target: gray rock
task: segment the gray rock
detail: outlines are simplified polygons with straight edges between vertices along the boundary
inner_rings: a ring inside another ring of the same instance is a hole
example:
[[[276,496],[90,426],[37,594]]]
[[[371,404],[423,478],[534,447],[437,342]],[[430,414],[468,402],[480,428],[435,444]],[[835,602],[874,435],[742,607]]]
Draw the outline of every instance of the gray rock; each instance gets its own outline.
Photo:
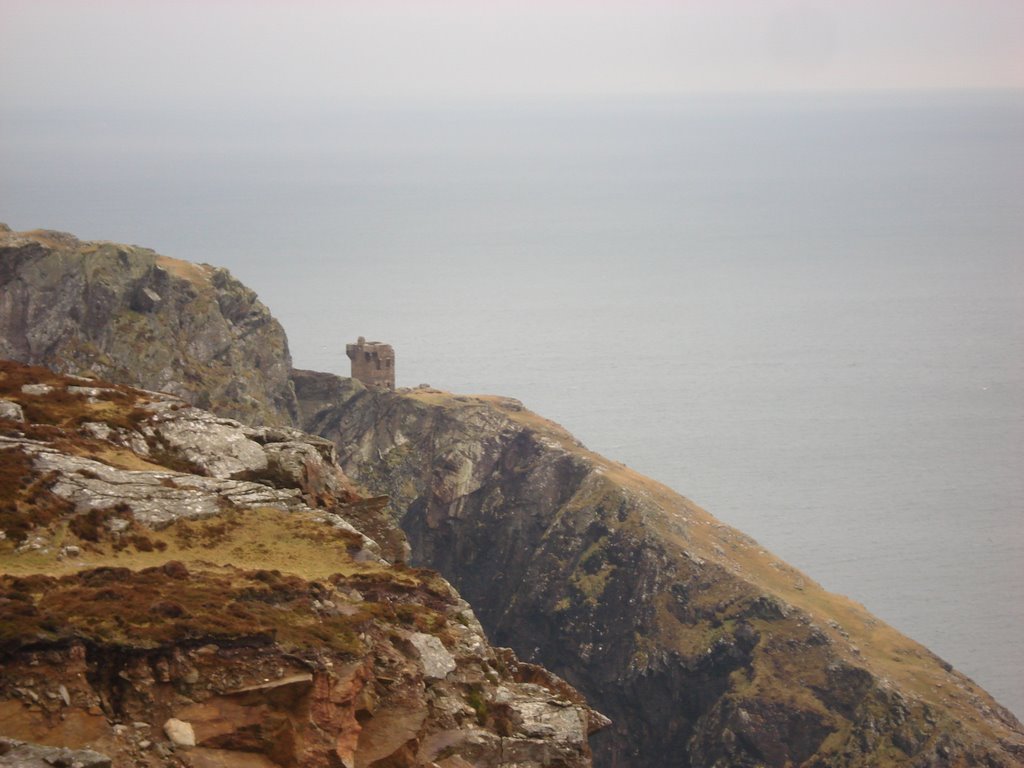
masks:
[[[131,306],[135,311],[146,313],[150,313],[154,311],[159,307],[163,300],[159,293],[148,287],[143,287],[134,294]]]
[[[297,673],[263,683],[247,686],[231,691],[228,695],[236,695],[256,692],[261,693],[268,693],[288,689],[292,689],[297,692],[305,692],[313,688],[313,675],[309,673]]]
[[[314,437],[308,447],[297,441],[266,446],[269,455],[300,457],[294,467],[295,476],[276,478],[295,487],[274,487],[260,482],[158,470],[125,470],[85,457],[63,453],[36,440],[0,436],[0,448],[19,448],[32,457],[34,466],[40,473],[54,473],[55,479],[50,489],[55,495],[73,503],[78,514],[127,505],[137,523],[156,530],[166,527],[178,519],[202,519],[222,513],[225,506],[246,509],[265,507],[306,514],[316,520],[359,536],[363,544],[352,556],[359,561],[380,562],[381,546],[336,512],[313,508],[304,501],[303,494],[313,481],[311,474],[319,476],[318,487],[337,491],[343,477],[336,466],[323,461],[321,448]],[[205,446],[246,444],[245,451],[255,450],[264,456],[264,446],[245,438],[246,430],[236,423],[217,418],[195,409],[185,409],[180,411],[168,411],[161,428],[180,421],[183,427],[177,434],[197,433],[208,416],[224,441],[211,441]],[[223,467],[222,456],[202,453],[203,441],[193,441],[184,452],[197,464],[217,470]],[[33,536],[20,545],[23,550],[41,550],[50,543],[44,538]],[[129,522],[125,517],[113,517],[105,523],[112,532],[119,533],[127,529]],[[62,549],[61,556],[76,557],[81,551],[73,546]],[[248,466],[268,465],[265,457],[263,462],[250,461]],[[103,431],[94,427],[91,431],[97,434]],[[286,437],[302,436],[289,432]]]
[[[112,760],[108,757],[92,750],[80,749],[75,750],[59,747],[52,747],[29,743],[0,736],[0,766],[12,768],[111,768]]]
[[[4,399],[0,399],[0,418],[18,421],[24,421],[25,419],[23,411],[20,405],[12,401]]]
[[[322,454],[311,444],[299,442],[278,442],[265,446],[268,462],[272,470],[276,475],[288,478],[292,482],[297,485],[308,475],[312,466],[321,467],[325,464]]]
[[[514,768],[514,764],[504,760],[504,739],[485,730],[464,726],[459,728],[432,734],[420,744],[416,757],[424,764],[432,764],[444,753],[453,754],[468,760],[470,765],[482,765],[494,768]]]
[[[410,633],[409,640],[418,652],[420,661],[426,678],[443,679],[450,673],[455,670],[457,665],[453,656],[444,646],[438,637],[423,633]]]
[[[110,381],[178,394],[196,405],[209,405],[220,414],[252,423],[297,424],[297,401],[289,378],[290,357],[283,329],[253,293],[224,270],[173,260],[143,248],[103,242],[87,243],[61,233],[0,231],[0,357],[44,365],[65,373],[88,372]]]
[[[53,391],[53,387],[47,384],[37,383],[39,384],[26,384],[21,387],[21,393],[34,396],[40,396],[48,394]]]
[[[101,422],[85,422],[79,428],[80,432],[85,435],[99,440],[110,441],[114,431],[109,425]]]
[[[267,456],[260,445],[246,436],[241,424],[232,420],[219,418],[207,412],[192,408],[184,411],[173,412],[170,418],[164,419],[160,417],[154,420],[154,427],[158,436],[171,451],[207,475],[217,478],[230,478],[259,472],[267,468]]]
[[[150,458],[150,449],[145,437],[139,432],[121,427],[114,428],[104,422],[87,422],[80,425],[79,430],[81,434],[94,439],[101,440],[126,448],[144,458]],[[147,426],[143,425],[143,429],[148,430],[152,437],[155,433]]]
[[[529,697],[522,695],[513,698],[509,705],[514,713],[523,734],[531,738],[542,738],[568,742],[584,740],[586,735],[586,724],[578,709],[567,705],[564,701],[544,697],[545,690],[529,691],[533,695]]]
[[[117,395],[117,390],[109,388],[85,386],[79,386],[71,385],[66,388],[69,393],[84,396],[95,402],[100,399],[109,399],[110,395]]]
[[[0,445],[17,445],[34,457],[34,465],[42,472],[56,472],[56,479],[51,489],[54,494],[74,503],[79,512],[110,508],[123,503],[131,509],[137,521],[148,527],[159,529],[180,518],[194,519],[212,516],[222,511],[225,502],[241,508],[250,508],[262,506],[320,514],[302,503],[299,489],[276,489],[254,482],[213,478],[172,472],[123,470],[86,458],[62,453],[26,440],[0,437]]]

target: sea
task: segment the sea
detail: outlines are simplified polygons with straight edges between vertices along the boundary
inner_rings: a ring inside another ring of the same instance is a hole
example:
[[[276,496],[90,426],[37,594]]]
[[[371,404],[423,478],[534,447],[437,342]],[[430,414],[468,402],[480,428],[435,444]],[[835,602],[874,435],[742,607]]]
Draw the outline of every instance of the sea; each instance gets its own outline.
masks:
[[[22,109],[0,104],[0,219],[16,229],[47,228],[148,246],[168,255],[225,266],[258,293],[287,329],[296,366],[347,374],[346,344],[361,336],[395,345],[398,384],[513,396],[570,430],[589,447],[672,486],[834,591],[850,596],[966,673],[1019,715],[1024,713],[1024,95],[1021,91],[726,95],[327,106],[296,111],[268,106],[243,110]]]

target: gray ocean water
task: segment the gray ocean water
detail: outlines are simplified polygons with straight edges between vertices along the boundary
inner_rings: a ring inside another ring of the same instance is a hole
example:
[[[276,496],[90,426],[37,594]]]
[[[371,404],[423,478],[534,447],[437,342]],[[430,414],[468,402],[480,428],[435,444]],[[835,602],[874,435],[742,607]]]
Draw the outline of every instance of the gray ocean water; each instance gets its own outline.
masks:
[[[297,366],[346,373],[344,344],[362,335],[395,344],[399,384],[511,395],[568,428],[590,447],[665,482],[752,536],[832,590],[851,596],[970,675],[1018,714],[1024,714],[1024,163],[1024,92],[778,96],[352,109],[319,114],[203,114],[0,111],[0,219],[17,229],[60,228],[88,237],[135,242],[171,255],[226,266],[258,292],[287,328]]]

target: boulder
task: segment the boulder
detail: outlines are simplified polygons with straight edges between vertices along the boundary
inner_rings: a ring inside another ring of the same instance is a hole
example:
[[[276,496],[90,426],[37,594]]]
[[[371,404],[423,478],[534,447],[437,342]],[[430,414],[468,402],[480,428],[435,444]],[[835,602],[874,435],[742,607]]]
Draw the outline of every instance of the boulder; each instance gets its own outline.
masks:
[[[86,749],[72,749],[34,744],[0,736],[0,767],[8,768],[111,768],[112,763],[111,758],[97,752]]]
[[[175,718],[170,718],[164,723],[163,728],[164,732],[169,740],[177,746],[190,747],[196,746],[196,739],[193,727],[191,723]]]
[[[409,640],[416,650],[426,678],[444,679],[448,674],[456,669],[456,661],[437,636],[421,633],[410,633]]]
[[[2,399],[0,402],[0,419],[7,419],[17,421],[24,421],[24,413],[20,405],[10,400]]]

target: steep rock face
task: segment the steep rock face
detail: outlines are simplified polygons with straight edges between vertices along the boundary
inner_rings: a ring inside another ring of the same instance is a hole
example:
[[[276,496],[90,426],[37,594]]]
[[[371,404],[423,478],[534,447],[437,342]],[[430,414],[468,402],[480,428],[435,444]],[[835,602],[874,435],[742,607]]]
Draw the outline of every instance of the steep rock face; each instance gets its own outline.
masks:
[[[324,417],[328,417],[336,406],[358,392],[365,390],[365,386],[356,379],[320,372],[292,368],[291,375],[298,405],[299,422],[307,432],[317,433],[309,426],[319,424]]]
[[[886,766],[1018,765],[1024,762],[1020,724],[974,684],[846,599],[831,594],[677,494],[589,451],[555,426],[505,399],[457,397],[427,389],[398,396],[368,392],[356,382],[327,374],[293,371],[300,423],[336,443],[348,473],[379,496],[345,504],[344,520],[393,554],[380,532],[390,530],[381,508],[386,494],[412,539],[420,562],[436,565],[473,600],[490,635],[563,673],[615,719],[615,727],[597,735],[600,761],[604,766]],[[122,469],[175,469],[192,491],[206,482],[221,483],[229,512],[205,520],[182,517],[153,533],[118,510],[106,515],[86,513],[77,531],[123,547],[163,545],[168,555],[184,559],[198,543],[208,561],[286,570],[301,562],[306,578],[317,579],[333,573],[307,570],[370,550],[314,504],[317,522],[293,512],[294,494],[273,512],[235,509],[239,495],[296,489],[273,478],[271,451],[264,451],[267,470],[245,442],[227,452],[231,461],[194,466],[188,442],[168,432],[148,459],[139,445],[134,420],[125,415],[104,427],[75,423],[77,454]],[[72,269],[58,261],[53,269],[73,281],[108,285],[156,256],[142,249],[95,244],[83,248],[108,253],[105,261],[85,261],[74,238],[44,233],[8,235],[0,269],[2,341],[65,370],[63,346],[36,339],[27,317],[46,316],[21,275],[21,264],[49,264],[35,250],[79,253]],[[285,423],[295,414],[294,400],[277,398],[278,387],[223,387],[224,375],[244,381],[253,371],[245,358],[230,357],[209,380],[204,358],[178,353],[201,340],[203,329],[171,315],[165,321],[177,332],[152,338],[156,357],[171,355],[175,375],[193,388],[147,380],[148,386],[173,389],[191,402],[210,402],[222,415],[275,414]],[[73,500],[44,475],[19,490],[19,503],[4,513],[20,538],[18,568],[42,556],[51,573],[81,562],[75,537],[60,563],[46,561],[61,542],[24,523],[24,508],[49,521],[64,519]],[[129,339],[139,338],[131,322],[95,332],[110,337],[95,361],[87,347],[78,366],[123,381],[154,367]],[[68,303],[68,331],[55,338],[88,337],[73,326],[92,323],[93,300]],[[33,392],[0,403],[0,418],[32,421]],[[134,313],[157,313],[165,297],[154,289],[133,293]],[[86,467],[73,486],[118,482],[108,471]],[[491,701],[467,696],[467,703],[485,722]],[[173,261],[180,277],[209,269]],[[131,554],[148,566],[161,557],[149,550]],[[157,480],[171,495],[182,481],[177,476]],[[54,280],[32,282],[60,299]],[[52,437],[34,428],[21,435],[44,442]],[[86,436],[117,447],[81,447]],[[30,452],[23,446],[12,455],[23,468]],[[425,662],[425,669],[445,669],[444,656]],[[261,473],[263,490],[252,488],[249,470]],[[455,755],[434,762],[464,768]],[[282,468],[303,452],[289,451]],[[230,686],[214,695],[233,696]]]
[[[673,491],[588,451],[560,428],[507,399],[457,397],[428,389],[402,394],[358,392],[317,420],[320,433],[336,442],[344,469],[375,492],[390,496],[418,561],[441,571],[475,607],[491,638],[563,675],[614,721],[614,726],[595,739],[595,760],[603,766],[919,766],[1018,765],[1024,762],[1024,733],[1019,722],[971,681],[852,602],[832,594]]]
[[[586,737],[591,721],[586,707],[557,689],[530,682],[521,670],[487,646],[469,608],[442,581],[418,571],[401,570],[389,575],[368,572],[309,581],[275,571],[193,570],[174,562],[137,571],[106,567],[62,577],[0,577],[0,601],[17,607],[17,639],[6,626],[0,640],[5,672],[0,688],[0,728],[21,737],[78,748],[86,746],[113,757],[115,766],[261,766],[362,768],[376,764],[402,766],[587,766]],[[120,621],[108,620],[113,609]]]
[[[392,767],[585,768],[590,765],[587,735],[607,723],[567,683],[490,645],[469,605],[436,573],[387,562],[388,547],[369,538],[361,527],[389,528],[383,500],[359,498],[335,462],[333,444],[288,428],[252,428],[189,406],[176,397],[0,361],[0,677],[0,764],[30,765],[39,760],[87,761],[96,766],[351,768]]]
[[[86,373],[130,385],[170,392],[198,405],[250,424],[295,425],[298,415],[289,376],[290,360],[285,333],[256,295],[224,270],[170,259],[145,248],[101,242],[81,242],[69,234],[44,231],[17,233],[0,224],[0,357],[48,366],[66,373]]]

